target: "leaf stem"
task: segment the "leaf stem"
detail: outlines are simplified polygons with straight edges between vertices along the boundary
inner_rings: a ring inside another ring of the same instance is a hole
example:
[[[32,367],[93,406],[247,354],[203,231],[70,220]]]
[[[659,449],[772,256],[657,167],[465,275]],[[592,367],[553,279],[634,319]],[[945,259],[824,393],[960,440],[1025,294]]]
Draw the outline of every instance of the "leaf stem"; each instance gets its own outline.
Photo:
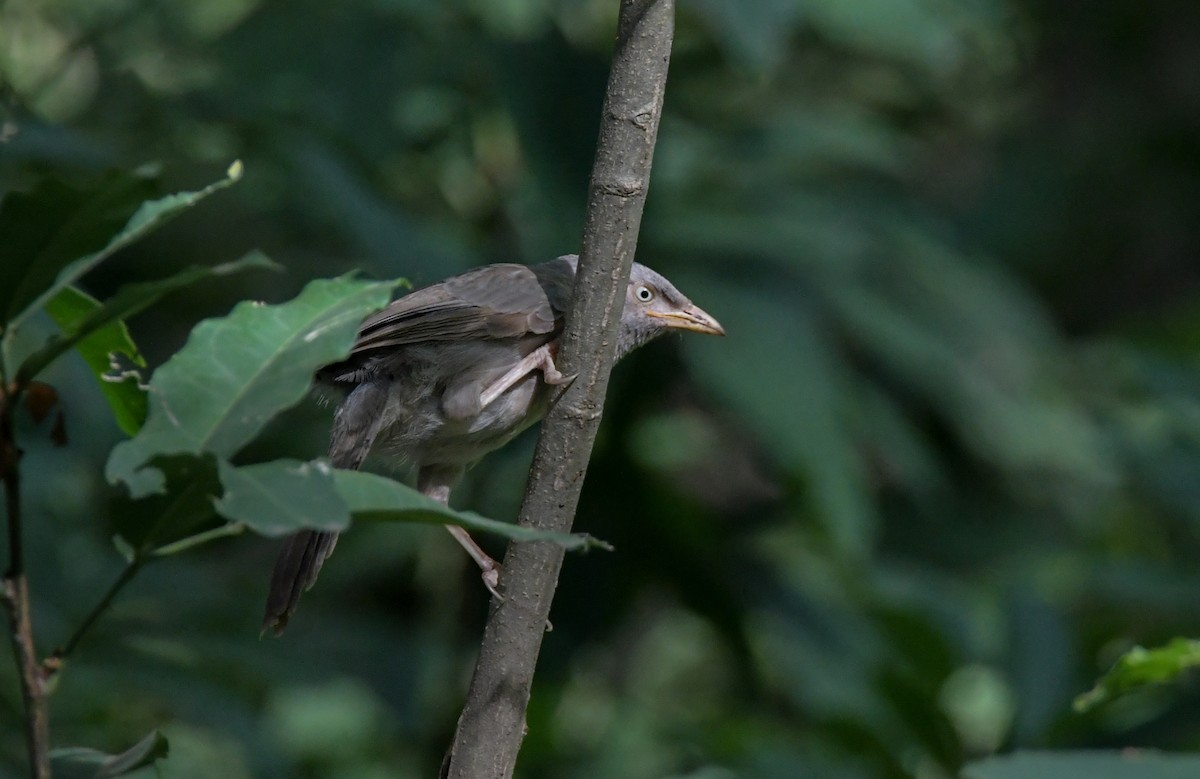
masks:
[[[137,574],[145,564],[156,558],[186,550],[217,539],[238,535],[244,532],[245,527],[237,523],[230,523],[155,549],[139,549],[100,599],[64,644],[43,661],[43,670],[48,676],[57,672],[65,661],[72,655],[84,637],[104,612],[109,608],[116,597]]]
[[[243,523],[233,522],[202,532],[156,548],[152,553],[154,557],[162,557],[172,555],[218,539],[240,535],[246,531],[246,527]]]
[[[68,639],[65,644],[44,661],[43,667],[47,673],[55,673],[64,661],[74,652],[80,642],[98,619],[111,604],[116,596],[133,578],[145,563],[145,559],[139,556],[129,561],[116,579]]]

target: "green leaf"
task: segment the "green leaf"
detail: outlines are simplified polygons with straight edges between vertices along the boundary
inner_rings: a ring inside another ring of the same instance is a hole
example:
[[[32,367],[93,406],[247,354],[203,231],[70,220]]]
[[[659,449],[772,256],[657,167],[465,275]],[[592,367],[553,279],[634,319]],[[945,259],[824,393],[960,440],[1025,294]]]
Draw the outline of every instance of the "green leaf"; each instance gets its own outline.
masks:
[[[1176,638],[1164,646],[1153,649],[1136,647],[1125,653],[1091,690],[1077,697],[1074,702],[1074,709],[1079,712],[1086,712],[1114,699],[1146,686],[1164,684],[1173,681],[1187,670],[1200,665],[1200,640]]]
[[[212,267],[191,267],[163,280],[124,286],[110,299],[102,303],[74,287],[64,287],[46,306],[47,311],[62,331],[62,335],[51,339],[44,347],[26,358],[18,372],[18,381],[25,382],[34,378],[48,365],[68,350],[76,346],[99,380],[123,430],[133,436],[144,422],[146,405],[145,394],[134,376],[121,377],[115,383],[110,375],[113,354],[125,354],[141,367],[145,365],[124,324],[124,320],[139,313],[165,296],[209,277],[223,276],[254,268],[279,269],[277,265],[260,253],[252,252],[239,260]]]
[[[77,258],[99,251],[128,220],[141,203],[155,194],[155,185],[152,178],[139,172],[117,172],[83,186],[74,186],[55,179],[45,179],[29,192],[9,192],[0,203],[0,235],[4,235],[4,261],[0,263],[0,327],[32,308],[33,301],[54,285],[56,277],[64,267]]]
[[[1200,758],[1192,755],[1177,755],[1138,750],[1126,750],[1119,752],[1095,752],[1075,751],[1053,752],[1023,752],[1001,757],[994,757],[966,766],[961,775],[962,779],[1190,779],[1200,775]]]
[[[162,478],[140,469],[155,455],[211,453],[226,459],[251,440],[272,417],[300,401],[307,394],[314,371],[348,353],[363,317],[387,304],[394,282],[365,282],[344,278],[310,282],[296,299],[278,306],[250,302],[240,303],[228,317],[204,321],[194,328],[186,346],[155,372],[149,388],[149,410],[146,424],[134,439],[119,444],[112,452],[105,470],[110,483],[127,483],[134,498],[158,489]]]
[[[228,519],[241,522],[251,529],[268,536],[286,535],[305,528],[339,531],[349,526],[350,514],[336,487],[331,466],[324,461],[306,462],[283,460],[239,467],[222,460],[219,464],[220,479],[224,488],[224,496],[216,502],[216,509]]]
[[[53,774],[58,779],[111,779],[117,777],[143,777],[147,779],[158,776],[154,766],[157,761],[167,758],[169,747],[167,740],[159,731],[154,731],[128,750],[118,755],[111,755],[87,748],[66,748],[53,750],[50,754]]]
[[[334,480],[338,490],[356,519],[365,519],[459,525],[469,530],[487,532],[518,541],[547,541],[559,544],[568,550],[586,550],[592,548],[612,549],[607,543],[585,534],[542,531],[485,518],[471,512],[456,511],[430,499],[408,486],[386,477],[365,472],[339,469],[334,472]]]
[[[113,413],[118,426],[128,435],[134,435],[144,421],[146,410],[145,392],[136,371],[128,371],[121,375],[110,375],[116,355],[123,355],[135,366],[144,368],[145,362],[123,321],[115,320],[95,329],[90,334],[78,339],[77,350],[98,380],[101,391]],[[75,287],[65,287],[46,306],[46,311],[64,334],[78,330],[80,324],[104,306],[101,302]],[[44,347],[25,360],[18,372],[22,384],[37,376],[42,368],[37,364],[42,361],[47,364],[61,353],[56,347],[66,342],[69,338],[65,335],[54,338]]]
[[[77,248],[91,242],[98,226],[110,223],[115,215],[125,213],[133,197],[142,192],[145,182],[130,176],[118,177],[110,192],[106,191],[94,199],[70,200],[76,210],[53,231],[41,230],[33,241],[20,241],[21,252],[6,256],[7,268],[0,282],[0,289],[10,289],[6,300],[0,302],[10,327],[16,328],[32,313],[40,309],[61,291],[111,255],[137,241],[205,198],[239,180],[242,174],[241,162],[235,162],[229,169],[225,178],[197,191],[185,191],[140,204],[118,232],[97,250],[80,256]],[[30,201],[19,196],[5,200],[5,210],[0,215],[0,234],[6,227],[19,231],[24,229],[18,220],[32,209],[36,209],[46,197],[57,197],[62,193],[41,193],[42,197]]]
[[[223,494],[216,464],[211,456],[176,455],[156,457],[151,462],[156,471],[162,475],[162,489],[160,493],[137,499],[122,494],[113,499],[110,509],[120,539],[129,551],[126,557],[141,557],[164,546],[169,546],[176,552],[181,542],[198,534],[208,533],[221,526],[213,501]]]

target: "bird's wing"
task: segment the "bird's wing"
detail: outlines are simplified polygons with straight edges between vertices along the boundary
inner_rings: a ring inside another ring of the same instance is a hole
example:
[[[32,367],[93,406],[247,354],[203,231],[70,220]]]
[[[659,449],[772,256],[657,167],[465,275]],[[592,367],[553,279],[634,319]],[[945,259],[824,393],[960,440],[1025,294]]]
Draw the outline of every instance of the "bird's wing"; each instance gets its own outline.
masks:
[[[363,322],[352,356],[379,349],[421,342],[483,340],[551,333],[558,325],[556,313],[536,274],[527,266],[516,264],[497,264],[481,267],[411,293],[395,301]]]

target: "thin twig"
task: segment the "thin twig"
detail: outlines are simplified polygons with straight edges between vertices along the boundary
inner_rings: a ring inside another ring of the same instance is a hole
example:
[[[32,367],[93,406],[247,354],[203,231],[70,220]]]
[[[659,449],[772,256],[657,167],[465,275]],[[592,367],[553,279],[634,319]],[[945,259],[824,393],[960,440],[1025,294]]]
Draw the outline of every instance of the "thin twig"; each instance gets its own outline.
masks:
[[[48,719],[45,700],[46,686],[34,645],[30,614],[27,577],[23,574],[5,576],[3,583],[3,595],[14,651],[20,672],[20,683],[26,719],[27,744],[32,773],[36,779],[50,779]]]
[[[132,579],[139,571],[145,561],[141,558],[135,558],[126,565],[117,578],[60,649],[56,650],[44,663],[45,670],[49,673],[57,672],[63,662],[72,655],[82,639],[98,619],[108,608],[116,596]]]
[[[20,451],[15,442],[13,421],[15,394],[0,380],[0,473],[4,486],[9,549],[9,565],[3,580],[3,598],[16,660],[18,664],[21,690],[25,712],[28,750],[32,776],[36,779],[50,779],[48,718],[45,699],[46,685],[34,644],[27,579],[24,568],[22,541],[19,465]]]
[[[19,397],[15,387],[4,387],[0,378],[0,476],[3,480],[5,491],[6,519],[9,558],[6,579],[24,574],[23,544],[20,517],[20,494],[19,461],[21,454],[15,441],[12,415]]]
[[[604,104],[575,287],[558,362],[561,371],[579,376],[550,410],[543,425],[527,485],[520,520],[521,525],[560,532],[570,530],[600,417],[615,352],[616,339],[649,178],[650,166],[662,107],[673,28],[674,0],[622,0],[616,47]],[[443,772],[453,779],[510,779],[525,730],[525,714],[537,658],[565,552],[556,544],[510,543],[500,584],[504,600],[494,599],[468,695]]]
[[[44,672],[49,676],[59,671],[62,665],[74,652],[83,638],[96,622],[111,605],[116,597],[140,571],[145,564],[160,557],[167,556],[219,539],[239,535],[245,531],[245,526],[239,523],[230,523],[157,548],[146,547],[135,553],[109,588],[90,611],[64,644],[43,661]]]

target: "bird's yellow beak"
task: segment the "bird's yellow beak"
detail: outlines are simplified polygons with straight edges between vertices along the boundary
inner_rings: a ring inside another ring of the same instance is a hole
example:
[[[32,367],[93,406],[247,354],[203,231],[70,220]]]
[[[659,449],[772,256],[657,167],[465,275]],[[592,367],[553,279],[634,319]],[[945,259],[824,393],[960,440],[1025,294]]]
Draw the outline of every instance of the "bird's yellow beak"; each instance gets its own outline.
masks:
[[[665,325],[670,328],[691,331],[706,334],[724,336],[725,331],[718,321],[706,312],[696,306],[692,305],[680,310],[667,312],[645,311],[646,315],[663,320]]]

